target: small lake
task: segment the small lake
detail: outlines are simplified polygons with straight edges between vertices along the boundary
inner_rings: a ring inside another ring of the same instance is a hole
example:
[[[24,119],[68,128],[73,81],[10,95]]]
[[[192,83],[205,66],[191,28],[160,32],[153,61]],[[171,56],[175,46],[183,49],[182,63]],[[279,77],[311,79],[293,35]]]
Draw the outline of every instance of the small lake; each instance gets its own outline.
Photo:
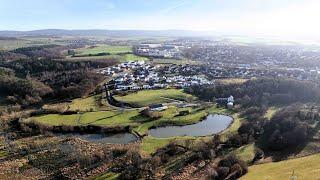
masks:
[[[159,138],[165,138],[179,136],[204,136],[216,134],[226,129],[233,121],[232,117],[227,116],[223,115],[218,115],[212,114],[207,116],[204,120],[195,124],[182,126],[171,126],[161,127],[149,130],[148,132],[151,136]],[[120,133],[111,135],[101,134],[86,134],[73,133],[69,134],[58,134],[58,136],[63,137],[73,137],[81,139],[90,142],[94,143],[117,144],[126,144],[137,141],[139,139],[134,134],[128,133]]]
[[[85,141],[96,143],[115,144],[126,144],[137,141],[138,139],[134,134],[128,133],[121,133],[112,135],[98,134],[82,134],[72,133],[74,134],[69,134],[61,135],[59,136],[68,137],[73,137],[78,138]]]
[[[171,126],[161,127],[149,130],[148,132],[151,136],[159,138],[165,138],[177,136],[204,136],[216,134],[224,130],[232,123],[233,119],[233,118],[228,116],[222,115],[211,114],[206,117],[206,119],[202,121],[195,124],[182,126]]]

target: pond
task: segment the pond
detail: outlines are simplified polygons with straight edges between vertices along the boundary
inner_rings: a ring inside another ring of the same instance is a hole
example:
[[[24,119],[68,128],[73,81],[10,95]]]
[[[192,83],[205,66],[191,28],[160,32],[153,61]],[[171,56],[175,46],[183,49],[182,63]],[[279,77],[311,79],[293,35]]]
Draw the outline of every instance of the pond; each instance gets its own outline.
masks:
[[[232,117],[221,115],[210,114],[202,121],[195,124],[182,126],[171,126],[161,127],[149,130],[148,132],[151,136],[159,138],[165,138],[179,136],[204,136],[216,134],[226,129],[233,121]],[[126,132],[128,133],[120,133],[111,135],[99,134],[81,134],[77,133],[67,134],[59,134],[59,136],[66,137],[72,137],[79,138],[86,141],[95,143],[116,144],[126,144],[137,141],[139,138],[133,134]]]
[[[195,124],[182,126],[170,126],[160,127],[153,129],[149,130],[149,134],[154,137],[161,138],[167,138],[177,136],[204,136],[216,134],[224,130],[231,124],[233,120],[232,117],[223,115],[222,115],[211,114],[206,117],[206,119],[202,121]]]
[[[74,134],[69,134],[61,135],[59,136],[68,137],[73,137],[78,138],[85,141],[96,143],[115,144],[126,144],[137,141],[138,139],[138,137],[133,134],[129,133],[120,133],[112,135],[98,134],[82,134],[72,133]]]

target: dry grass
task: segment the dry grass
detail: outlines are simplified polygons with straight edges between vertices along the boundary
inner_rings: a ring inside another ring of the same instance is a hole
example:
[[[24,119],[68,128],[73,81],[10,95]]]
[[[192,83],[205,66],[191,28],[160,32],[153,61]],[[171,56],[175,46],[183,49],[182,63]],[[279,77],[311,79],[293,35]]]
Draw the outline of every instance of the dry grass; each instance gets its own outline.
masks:
[[[320,178],[320,154],[315,154],[317,155],[313,155],[305,157],[277,162],[268,163],[259,165],[256,165],[249,167],[249,172],[240,179],[245,180],[252,180],[256,179],[265,180],[279,180],[284,179],[284,180],[292,178],[293,171],[295,179],[304,180],[310,180],[314,179],[315,180]]]
[[[235,78],[230,78],[226,79],[222,79],[216,81],[218,82],[226,85],[231,84],[242,84],[248,81],[250,79]]]

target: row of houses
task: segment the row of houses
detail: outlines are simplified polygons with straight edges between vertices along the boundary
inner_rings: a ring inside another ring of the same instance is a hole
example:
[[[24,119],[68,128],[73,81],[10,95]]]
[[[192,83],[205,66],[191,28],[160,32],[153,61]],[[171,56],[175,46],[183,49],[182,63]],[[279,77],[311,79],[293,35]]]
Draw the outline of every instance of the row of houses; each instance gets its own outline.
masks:
[[[146,84],[142,85],[138,85],[134,83],[133,84],[127,85],[116,85],[116,86],[115,90],[118,91],[136,90],[141,90],[156,89],[160,89],[169,87],[168,85],[164,84],[156,84],[152,85]]]
[[[182,58],[182,53],[180,49],[181,47],[176,45],[164,44],[165,45],[159,44],[140,44],[134,48],[135,50],[135,54],[142,56],[156,57],[161,58],[173,58],[178,59]]]
[[[283,69],[254,68],[249,64],[239,64],[235,65],[226,63],[211,63],[213,64],[205,65],[172,65],[169,67],[162,67],[161,74],[168,74],[172,73],[183,74],[183,76],[191,76],[197,74],[203,74],[208,77],[212,79],[227,78],[243,78],[248,79],[254,77],[286,77],[298,80],[320,80],[320,71],[316,69],[309,70],[305,70],[301,68],[281,68]]]
[[[143,61],[133,61],[131,62],[125,62],[120,64],[116,66],[106,68],[99,71],[99,73],[111,76],[114,75],[115,75],[124,71],[128,69],[137,69],[144,66],[145,64],[145,62]],[[145,66],[148,68],[148,66],[151,66],[149,65]]]
[[[122,91],[133,90],[154,89],[158,89],[171,87],[180,88],[185,88],[194,85],[203,85],[214,84],[210,81],[203,76],[194,75],[190,76],[177,74],[176,72],[168,73],[164,73],[166,74],[161,73],[162,67],[153,65],[149,63],[141,62],[125,62],[113,67],[108,68],[100,70],[100,73],[113,77],[113,81],[115,90]]]

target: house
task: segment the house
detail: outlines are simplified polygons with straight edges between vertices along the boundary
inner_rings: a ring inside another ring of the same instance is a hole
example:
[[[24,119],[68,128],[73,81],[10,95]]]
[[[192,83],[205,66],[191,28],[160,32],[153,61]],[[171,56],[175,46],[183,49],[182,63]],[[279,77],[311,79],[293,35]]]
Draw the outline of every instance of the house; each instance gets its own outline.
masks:
[[[227,99],[228,103],[234,103],[234,97],[232,95]]]
[[[220,106],[225,106],[229,108],[227,109],[232,109],[234,105],[234,98],[231,94],[228,98],[218,98],[216,99],[216,103]]]

